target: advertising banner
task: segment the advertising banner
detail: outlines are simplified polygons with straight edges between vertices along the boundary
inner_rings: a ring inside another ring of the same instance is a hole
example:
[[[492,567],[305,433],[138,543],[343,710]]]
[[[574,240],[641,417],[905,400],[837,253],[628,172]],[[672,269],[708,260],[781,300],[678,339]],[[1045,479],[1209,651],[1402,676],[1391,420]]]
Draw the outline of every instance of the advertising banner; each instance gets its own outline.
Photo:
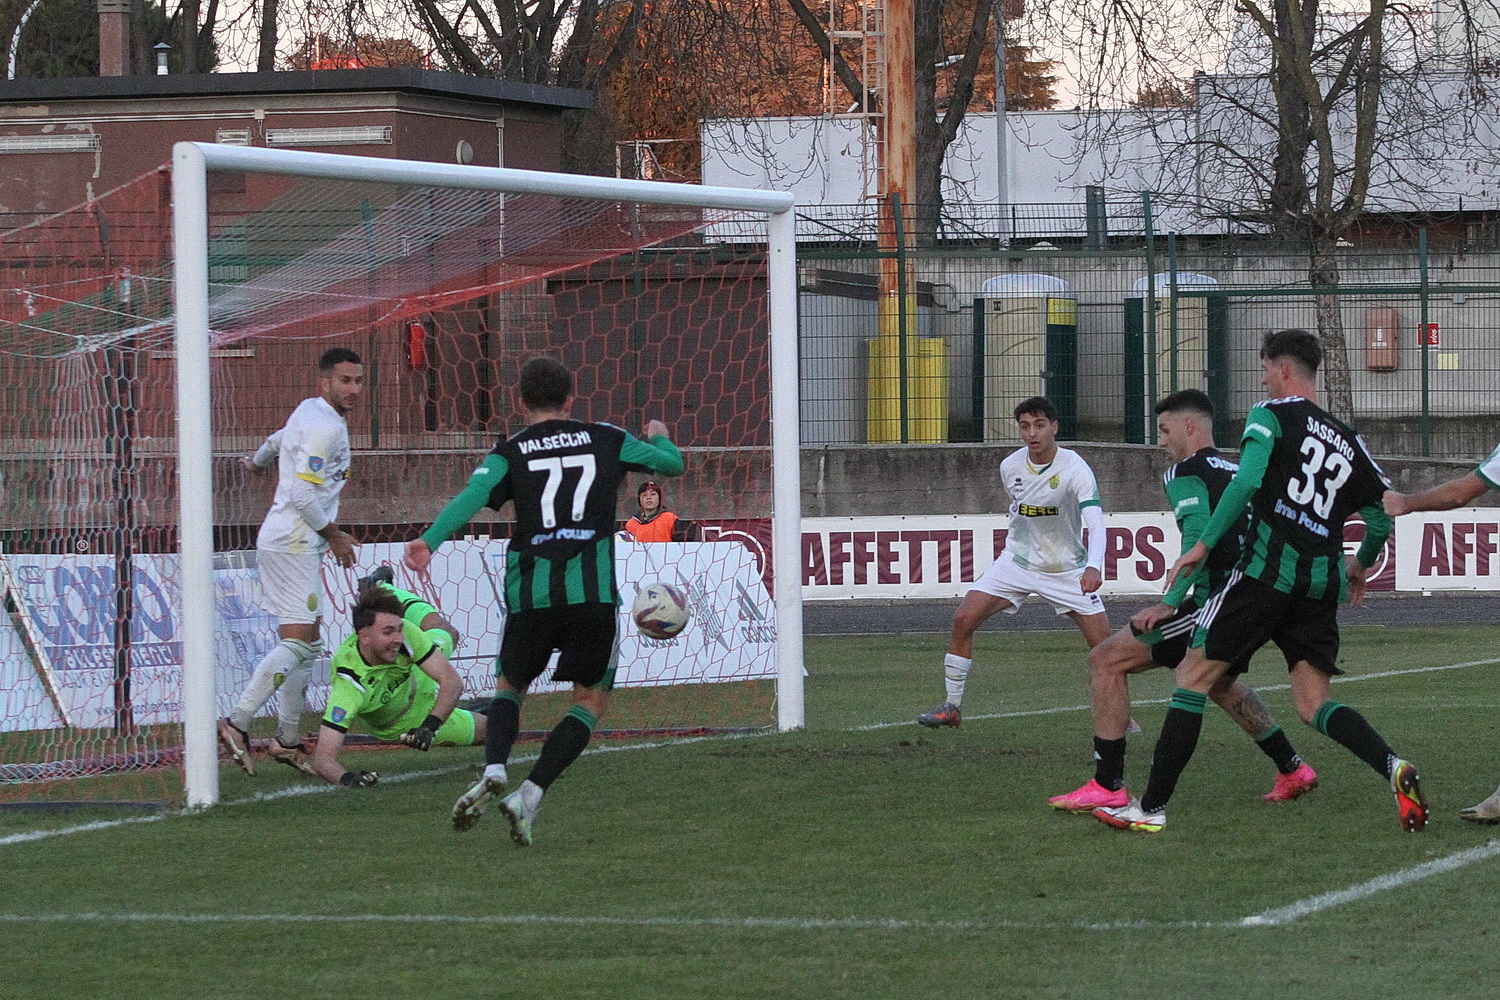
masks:
[[[1500,590],[1500,508],[1466,508],[1444,512],[1426,512],[1402,516],[1397,520],[1396,545],[1396,589],[1404,591]]]
[[[181,721],[180,590],[176,554],[138,555],[131,560],[133,581],[128,636],[116,635],[115,560],[112,555],[8,555],[20,608],[36,625],[59,697],[76,727],[111,727],[125,710],[136,725]],[[617,544],[617,577],[621,594],[618,686],[706,683],[775,676],[775,612],[754,552],[739,541],[702,543]],[[324,643],[329,652],[350,633],[349,615],[358,576],[384,561],[396,567],[396,585],[422,595],[451,620],[462,636],[454,659],[471,698],[494,690],[494,664],[504,623],[503,564],[506,542],[471,538],[445,544],[428,581],[419,581],[399,564],[403,546],[392,543],[361,546],[359,571],[346,571],[325,560]],[[216,686],[219,713],[228,713],[257,663],[276,640],[276,620],[261,609],[254,551],[217,553],[214,568]],[[16,629],[5,622],[0,635],[0,731],[27,730],[61,725],[62,719]],[[678,585],[687,596],[692,618],[684,632],[666,641],[640,636],[627,614],[639,588],[657,579]],[[308,694],[308,710],[322,710],[328,685],[326,657],[316,669]],[[532,690],[551,690],[546,674]],[[128,656],[128,671],[117,661]]]
[[[1010,520],[1006,515],[804,518],[802,538],[802,573],[805,600],[960,598],[1002,550]],[[1101,596],[1163,594],[1166,575],[1181,549],[1180,537],[1171,512],[1105,513],[1107,535]],[[1396,586],[1390,542],[1370,573],[1370,589],[1389,590]],[[1345,551],[1353,552],[1363,538],[1363,524],[1357,518],[1346,525]]]

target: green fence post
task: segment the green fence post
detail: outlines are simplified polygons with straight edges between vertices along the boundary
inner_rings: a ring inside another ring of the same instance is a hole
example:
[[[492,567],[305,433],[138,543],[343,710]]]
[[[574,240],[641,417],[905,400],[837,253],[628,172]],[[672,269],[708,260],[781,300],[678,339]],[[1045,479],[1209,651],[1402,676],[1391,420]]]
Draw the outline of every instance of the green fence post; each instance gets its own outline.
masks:
[[[1429,314],[1429,291],[1428,230],[1424,227],[1419,232],[1419,329],[1418,338],[1420,354],[1421,389],[1421,411],[1419,423],[1420,429],[1421,453],[1424,457],[1431,457],[1431,423],[1428,334]]]
[[[1131,297],[1124,300],[1123,417],[1123,430],[1125,442],[1135,444],[1146,444],[1146,423],[1145,414],[1148,410],[1145,385],[1145,350],[1144,327],[1145,299]]]
[[[1157,348],[1155,273],[1157,269],[1154,244],[1154,222],[1150,191],[1144,191],[1141,196],[1146,238],[1145,257],[1147,276],[1147,285],[1144,306],[1144,321],[1146,398],[1153,402],[1157,397],[1156,360]]]

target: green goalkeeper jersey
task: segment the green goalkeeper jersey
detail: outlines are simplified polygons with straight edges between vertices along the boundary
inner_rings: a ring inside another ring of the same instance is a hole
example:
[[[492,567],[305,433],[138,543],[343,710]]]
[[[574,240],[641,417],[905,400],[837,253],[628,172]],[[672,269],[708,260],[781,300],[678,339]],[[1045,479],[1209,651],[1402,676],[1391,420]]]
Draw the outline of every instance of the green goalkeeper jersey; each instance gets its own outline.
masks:
[[[342,642],[332,657],[332,683],[322,723],[345,733],[356,718],[375,734],[384,737],[398,736],[409,727],[406,723],[414,717],[419,723],[436,703],[437,681],[419,667],[439,649],[431,638],[413,623],[402,620],[404,645],[394,664],[368,664],[360,652],[357,632]]]

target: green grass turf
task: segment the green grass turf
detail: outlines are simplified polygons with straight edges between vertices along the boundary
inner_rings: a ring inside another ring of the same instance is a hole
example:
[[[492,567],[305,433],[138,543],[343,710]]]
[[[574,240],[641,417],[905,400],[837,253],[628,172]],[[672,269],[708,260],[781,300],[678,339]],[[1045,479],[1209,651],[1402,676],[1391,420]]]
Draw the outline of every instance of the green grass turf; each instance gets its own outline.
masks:
[[[1160,836],[1128,834],[1046,808],[1045,799],[1089,777],[1091,745],[1081,642],[1075,632],[982,633],[960,730],[927,731],[909,720],[941,699],[941,636],[809,638],[806,731],[589,754],[553,788],[538,819],[533,849],[514,849],[496,815],[465,835],[452,832],[447,811],[467,782],[477,750],[352,752],[347,761],[391,778],[376,789],[274,795],[309,783],[278,767],[253,780],[225,767],[220,808],[120,824],[118,813],[0,814],[0,863],[7,892],[0,906],[0,995],[44,998],[319,996],[722,998],[1098,997],[1143,998],[1447,997],[1473,993],[1495,963],[1500,907],[1500,829],[1460,823],[1456,810],[1488,795],[1500,778],[1500,664],[1415,672],[1500,655],[1500,627],[1346,630],[1346,680],[1333,689],[1420,767],[1435,819],[1423,835],[1402,834],[1386,783],[1350,754],[1294,719],[1275,651],[1259,655],[1250,676],[1323,783],[1297,803],[1264,804],[1272,765],[1214,706]],[[1171,676],[1156,670],[1133,683],[1145,735],[1132,738],[1126,775],[1142,789]],[[1275,926],[1245,926],[1245,918],[1302,904],[1308,912]],[[1365,885],[1358,898],[1309,902]],[[94,819],[110,825],[64,833]]]

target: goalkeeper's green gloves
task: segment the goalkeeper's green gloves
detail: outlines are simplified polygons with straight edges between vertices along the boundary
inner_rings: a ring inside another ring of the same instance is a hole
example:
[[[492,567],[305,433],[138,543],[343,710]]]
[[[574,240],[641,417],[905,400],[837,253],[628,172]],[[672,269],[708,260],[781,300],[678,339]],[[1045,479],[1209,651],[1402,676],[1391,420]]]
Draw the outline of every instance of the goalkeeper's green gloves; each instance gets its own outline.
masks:
[[[339,784],[346,787],[372,787],[378,783],[379,777],[378,772],[368,771],[347,771],[340,777]]]
[[[433,715],[428,715],[421,725],[410,730],[401,736],[401,742],[420,751],[429,751],[438,732],[443,722]]]

